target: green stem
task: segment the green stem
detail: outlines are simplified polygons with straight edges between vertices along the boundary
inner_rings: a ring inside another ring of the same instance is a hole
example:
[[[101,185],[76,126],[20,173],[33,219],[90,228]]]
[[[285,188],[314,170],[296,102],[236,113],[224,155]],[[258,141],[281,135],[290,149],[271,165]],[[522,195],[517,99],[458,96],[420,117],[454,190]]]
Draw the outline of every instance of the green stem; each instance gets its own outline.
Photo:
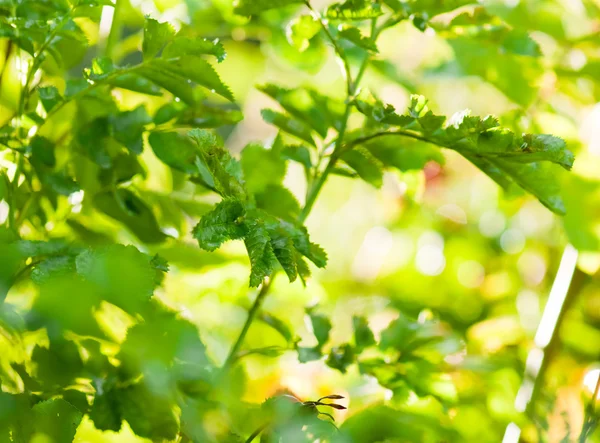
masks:
[[[250,443],[251,442],[257,437],[261,434],[261,432],[265,429],[267,425],[262,425],[251,434],[246,441],[246,443]]]
[[[236,341],[231,349],[225,362],[222,368],[222,373],[226,373],[236,359],[238,353],[244,341],[248,331],[256,316],[263,300],[269,291],[274,277],[274,274],[270,279],[264,282],[257,296],[248,313],[248,316]]]

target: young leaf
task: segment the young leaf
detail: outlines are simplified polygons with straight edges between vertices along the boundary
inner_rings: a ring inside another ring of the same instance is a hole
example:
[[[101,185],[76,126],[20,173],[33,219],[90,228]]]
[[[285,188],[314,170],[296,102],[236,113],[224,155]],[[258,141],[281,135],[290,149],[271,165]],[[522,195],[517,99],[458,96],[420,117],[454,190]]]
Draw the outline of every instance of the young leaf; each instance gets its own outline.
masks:
[[[208,251],[212,251],[220,247],[226,240],[239,239],[246,235],[246,230],[242,220],[245,213],[244,207],[238,200],[226,199],[216,205],[215,209],[203,216],[200,221],[193,229],[193,235],[198,241],[200,247]]]
[[[172,26],[168,22],[161,23],[154,19],[150,18],[146,18],[144,29],[144,34],[142,48],[144,59],[150,59],[156,56],[164,47],[168,43],[174,38],[175,32]]]
[[[249,144],[243,150],[241,154],[241,165],[243,172],[247,190],[252,193],[261,193],[270,185],[278,185],[282,182],[286,172],[286,165],[283,159],[278,154],[272,150],[268,150],[257,144]]]
[[[327,8],[325,15],[328,19],[345,21],[346,20],[364,20],[378,17],[383,14],[380,4],[369,0],[347,0],[342,3],[334,3]]]
[[[265,277],[270,276],[273,270],[273,265],[276,259],[270,239],[267,231],[263,224],[257,219],[246,221],[248,232],[244,239],[251,265],[250,286],[255,287],[259,286],[263,281]]]
[[[325,316],[321,314],[314,313],[314,308],[309,308],[307,312],[310,318],[314,334],[317,340],[318,344],[320,348],[324,346],[329,339],[329,334],[332,326],[330,320]]]
[[[319,22],[318,18],[314,17],[311,15],[302,15],[297,17],[289,23],[286,29],[286,35],[289,43],[301,52],[305,51],[309,47],[311,39],[321,31],[321,25]]]

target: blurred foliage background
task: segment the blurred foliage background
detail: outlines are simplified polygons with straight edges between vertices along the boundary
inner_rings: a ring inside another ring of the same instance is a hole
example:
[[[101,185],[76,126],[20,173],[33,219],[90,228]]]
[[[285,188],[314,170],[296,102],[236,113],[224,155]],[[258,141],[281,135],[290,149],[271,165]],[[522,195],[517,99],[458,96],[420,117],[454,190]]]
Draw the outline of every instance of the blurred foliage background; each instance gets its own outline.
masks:
[[[244,419],[251,406],[284,391],[306,401],[337,393],[346,409],[332,411],[338,425],[369,430],[353,432],[357,441],[378,441],[371,427],[426,428],[428,432],[402,435],[388,441],[550,442],[578,441],[600,371],[600,5],[596,0],[482,1],[486,9],[517,30],[529,33],[541,50],[537,57],[515,55],[501,46],[444,27],[444,14],[421,30],[409,19],[381,34],[375,61],[368,67],[361,85],[398,109],[405,109],[413,93],[424,94],[435,113],[450,115],[469,107],[477,115],[493,114],[517,132],[550,133],[564,138],[576,157],[572,172],[553,169],[568,214],[557,217],[530,195],[510,196],[459,154],[444,149],[442,165],[431,161],[419,170],[386,172],[380,190],[365,182],[335,175],[329,179],[306,224],[313,240],[328,252],[328,267],[316,271],[305,287],[278,274],[262,309],[266,319],[252,324],[243,349],[263,351],[242,356],[222,393],[226,407],[210,409],[201,415],[205,432],[219,442]],[[17,153],[9,148],[0,152],[0,163],[7,185],[0,183],[0,221],[8,223],[10,198],[19,199],[21,207],[19,235],[28,240],[62,239],[80,245],[131,244],[168,262],[169,270],[153,297],[197,327],[211,365],[222,366],[242,327],[257,291],[248,289],[248,260],[242,242],[231,242],[213,253],[200,250],[191,235],[192,228],[217,200],[202,187],[185,180],[184,174],[161,163],[147,146],[136,162],[142,173],[122,179],[149,215],[137,223],[106,210],[88,197],[104,185],[93,177],[98,167],[62,143],[89,114],[113,105],[104,93],[89,98],[93,105],[64,106],[57,114],[41,123],[26,119],[21,125],[57,144],[55,169],[67,170],[84,189],[49,195],[39,186],[10,197],[6,190],[18,166]],[[66,79],[77,79],[99,54],[109,54],[118,66],[140,63],[145,15],[195,36],[221,42],[228,56],[215,68],[236,99],[232,102],[203,90],[203,107],[180,115],[181,126],[212,128],[235,158],[248,143],[272,144],[278,129],[264,122],[259,111],[274,102],[255,87],[270,82],[291,86],[305,85],[344,101],[346,83],[332,47],[319,35],[299,44],[290,40],[290,24],[306,8],[301,5],[268,11],[251,19],[235,14],[230,0],[119,0],[117,8],[102,5],[74,20],[86,37],[78,44],[56,45],[63,64],[45,58],[34,82],[64,90]],[[399,366],[388,364],[369,372],[367,357],[359,365],[319,360],[301,363],[291,340],[274,332],[267,317],[283,319],[303,347],[316,346],[315,328],[307,311],[328,317],[332,328],[322,351],[340,356],[363,317],[378,340],[392,321],[415,322],[406,327],[445,337],[428,351],[429,361]],[[2,387],[7,392],[20,392],[28,372],[35,375],[42,357],[29,361],[33,348],[46,349],[49,333],[22,326],[23,318],[36,304],[38,287],[27,278],[11,286],[3,305],[0,344]],[[0,124],[7,127],[18,109],[27,57],[8,37],[0,40]],[[97,355],[88,349],[84,339],[76,341],[87,365],[89,356],[104,355],[112,362],[136,317],[127,308],[104,304],[94,314],[104,337]],[[125,421],[118,432],[98,430],[87,416],[76,429],[75,442],[143,442]],[[568,295],[557,320],[557,332],[548,345],[537,332],[556,277],[556,292]],[[76,323],[82,287],[57,287],[49,299],[68,298],[40,311],[58,309],[57,318]],[[111,92],[122,112],[143,105],[153,116],[167,100],[115,87]],[[307,182],[301,165],[290,163],[284,181],[302,202]],[[140,283],[126,279],[137,266],[125,251],[115,268],[126,292]],[[74,360],[57,361],[51,356],[52,377],[67,373]],[[143,332],[151,345],[161,345],[157,329]],[[4,273],[11,273],[7,247],[0,254]],[[434,431],[439,426],[453,433],[443,438]],[[315,1],[311,4],[319,11],[331,2]],[[401,373],[400,382],[382,383]],[[69,186],[57,180],[47,186]],[[587,441],[600,441],[598,431]],[[427,330],[435,318],[435,333]],[[92,133],[82,146],[98,137]]]

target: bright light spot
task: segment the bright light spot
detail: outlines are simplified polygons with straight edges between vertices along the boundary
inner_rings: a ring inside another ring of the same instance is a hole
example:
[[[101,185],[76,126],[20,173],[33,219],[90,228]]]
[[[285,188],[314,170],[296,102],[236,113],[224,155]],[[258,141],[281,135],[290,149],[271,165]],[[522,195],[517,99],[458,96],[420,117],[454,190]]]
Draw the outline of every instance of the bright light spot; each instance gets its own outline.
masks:
[[[482,234],[487,237],[495,237],[501,234],[505,228],[506,222],[504,215],[500,212],[495,210],[491,210],[485,212],[481,217],[479,221],[479,229]]]
[[[53,222],[50,221],[45,224],[45,229],[49,231],[51,231],[54,227],[55,226]]]
[[[504,251],[510,254],[515,254],[520,252],[524,248],[525,242],[525,238],[523,234],[520,230],[514,229],[507,229],[502,235],[500,239],[500,245]]]
[[[479,262],[475,261],[466,261],[460,264],[457,275],[459,283],[468,288],[476,288],[480,286],[483,282],[485,277],[485,269]]]
[[[376,278],[385,262],[386,258],[393,246],[393,237],[389,230],[383,227],[374,227],[368,231],[356,255],[352,268],[352,273],[357,279],[364,280],[371,280]]]
[[[587,62],[587,58],[585,54],[582,50],[574,49],[569,52],[568,57],[568,62],[571,68],[576,71],[580,70],[584,66],[585,66]]]
[[[73,193],[68,196],[68,202],[72,205],[71,212],[74,213],[80,213],[82,209],[82,202],[84,198],[84,192],[85,191],[81,190]]]
[[[524,412],[531,398],[533,391],[534,385],[532,381],[526,378],[523,382],[517,394],[515,401],[515,409],[519,412]]]
[[[416,266],[419,272],[425,275],[434,276],[441,274],[445,266],[445,258],[442,249],[434,245],[426,245],[418,249],[416,260]]]
[[[546,273],[546,263],[543,257],[539,254],[534,252],[527,251],[522,254],[517,263],[518,269],[525,282],[533,286],[540,284],[543,280]]]
[[[527,357],[525,368],[525,373],[535,379],[539,373],[544,357],[544,351],[538,348],[534,348],[530,350],[530,351]]]
[[[114,7],[110,6],[104,6],[102,9],[100,22],[99,27],[99,34],[101,41],[107,38],[110,32],[111,27],[114,14]]]
[[[73,193],[68,196],[68,202],[72,205],[77,205],[81,204],[84,198],[84,192],[85,191],[81,190]]]
[[[434,231],[427,231],[420,236],[418,240],[418,246],[419,248],[426,245],[430,245],[435,246],[443,250],[444,244],[444,240],[442,236],[438,233]]]
[[[28,132],[28,137],[33,137],[36,133],[38,128],[37,125],[35,125],[31,127]]]
[[[456,223],[461,224],[467,224],[467,216],[464,210],[459,206],[455,204],[445,204],[438,209],[436,213]]]
[[[5,223],[8,217],[10,208],[9,207],[8,203],[6,201],[2,200],[1,202],[0,200],[0,224],[1,224]]]
[[[547,301],[546,306],[535,337],[535,343],[538,347],[543,348],[548,345],[555,330],[557,321],[566,297],[577,262],[578,252],[573,246],[569,244],[565,248],[554,282]]]
[[[521,431],[519,427],[519,426],[512,422],[507,426],[502,442],[503,443],[518,443],[520,438]]]
[[[600,377],[600,369],[592,369],[586,373],[583,380],[583,384],[587,391],[592,394],[595,392],[596,386]],[[597,399],[600,398],[600,393],[597,397]]]
[[[165,227],[163,230],[164,233],[174,238],[179,238],[179,233],[177,229],[173,227]]]

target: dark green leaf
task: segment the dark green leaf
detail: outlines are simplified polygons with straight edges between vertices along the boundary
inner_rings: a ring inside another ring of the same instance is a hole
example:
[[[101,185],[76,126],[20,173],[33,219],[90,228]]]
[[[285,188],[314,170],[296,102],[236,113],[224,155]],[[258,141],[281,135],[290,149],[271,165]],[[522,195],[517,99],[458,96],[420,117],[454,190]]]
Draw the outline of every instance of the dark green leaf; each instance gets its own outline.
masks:
[[[265,121],[274,125],[281,129],[281,130],[297,137],[313,146],[316,146],[311,133],[311,128],[302,122],[294,119],[284,114],[268,109],[264,109],[260,112]]]

